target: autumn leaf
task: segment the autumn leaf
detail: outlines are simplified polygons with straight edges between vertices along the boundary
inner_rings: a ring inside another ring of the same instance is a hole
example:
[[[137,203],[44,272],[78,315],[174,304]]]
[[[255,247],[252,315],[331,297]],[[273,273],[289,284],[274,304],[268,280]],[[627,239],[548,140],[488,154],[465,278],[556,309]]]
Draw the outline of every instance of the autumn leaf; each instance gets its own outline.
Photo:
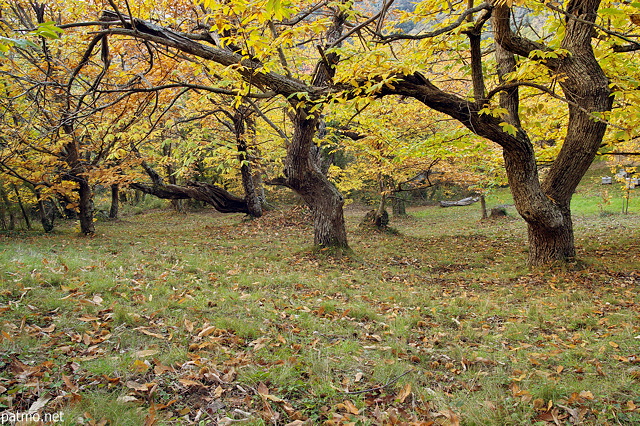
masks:
[[[407,383],[398,394],[396,397],[399,403],[403,403],[406,399],[411,393],[411,384]]]
[[[135,381],[131,380],[130,380],[125,383],[125,386],[135,391],[145,393],[149,391],[154,388],[157,384],[153,382],[145,383],[139,383]]]

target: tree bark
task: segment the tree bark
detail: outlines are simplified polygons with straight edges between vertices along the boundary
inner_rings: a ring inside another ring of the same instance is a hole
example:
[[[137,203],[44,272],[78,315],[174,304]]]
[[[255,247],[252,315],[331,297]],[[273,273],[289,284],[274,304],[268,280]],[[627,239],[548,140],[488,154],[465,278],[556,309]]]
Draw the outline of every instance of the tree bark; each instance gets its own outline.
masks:
[[[233,118],[234,132],[236,139],[238,154],[238,158],[241,164],[240,168],[243,187],[245,196],[245,200],[250,216],[257,218],[263,216],[262,205],[258,196],[254,182],[253,175],[246,137],[248,114],[249,110],[244,108],[238,108]]]
[[[54,228],[55,212],[55,207],[51,205],[51,200],[44,199],[38,189],[35,189],[34,192],[37,200],[40,219],[44,232],[47,233],[51,232]]]
[[[95,234],[94,218],[94,214],[93,191],[88,181],[83,176],[77,179],[78,184],[79,204],[79,217],[81,232],[86,235],[91,235]]]
[[[529,253],[529,261],[531,265],[536,266],[569,261],[575,259],[575,248],[573,228],[570,212],[565,212],[567,213],[563,216],[564,220],[560,226],[552,228],[533,223],[528,223]]]
[[[203,182],[188,182],[183,185],[159,184],[147,185],[136,183],[131,184],[131,187],[140,191],[143,193],[153,195],[159,198],[172,200],[191,199],[197,200],[213,206],[216,210],[222,213],[241,213],[250,214],[245,200],[232,194],[220,187]]]
[[[191,199],[203,202],[212,206],[218,211],[222,213],[241,213],[250,214],[250,212],[245,199],[241,198],[230,193],[222,188],[212,184],[197,181],[187,182],[183,185],[165,184],[162,178],[157,171],[144,161],[140,164],[152,181],[151,185],[136,183],[131,184],[130,187],[137,190],[136,195],[140,192],[144,194],[150,194],[162,199],[177,200]]]
[[[119,203],[120,197],[119,184],[111,184],[111,203],[109,215],[109,218],[114,219],[118,219],[119,209]]]
[[[11,204],[7,194],[4,188],[0,186],[0,198],[2,202],[0,209],[0,213],[2,220],[3,229],[8,230],[13,230],[15,227],[15,213],[13,213]],[[9,216],[9,224],[6,223],[6,214],[10,215]]]
[[[294,121],[295,130],[285,161],[285,185],[297,192],[311,209],[314,222],[314,245],[322,247],[348,248],[348,244],[343,212],[344,199],[342,195],[322,171],[317,163],[317,157],[312,154],[313,139],[318,123],[318,118],[314,115],[309,116],[303,108],[297,111]]]
[[[22,198],[18,189],[17,185],[13,184],[15,185],[13,185],[17,200],[23,216],[27,229],[30,230],[31,228],[31,222],[30,220],[27,212],[22,201]]]
[[[392,202],[392,212],[395,217],[403,217],[407,216],[406,209],[406,201],[405,197],[402,192],[395,192],[391,198]]]
[[[348,248],[348,243],[343,211],[344,199],[341,193],[327,178],[328,165],[324,160],[320,149],[315,144],[313,139],[321,123],[319,107],[311,113],[312,106],[299,107],[295,99],[289,100],[296,111],[293,119],[294,133],[285,158],[284,184],[299,194],[312,211],[314,222],[314,244],[319,247]],[[317,65],[313,81],[313,87],[325,87],[329,85],[335,73],[335,66],[340,59],[335,52],[323,53],[322,58]],[[345,11],[337,11],[334,16],[331,27],[327,30],[326,37],[328,45],[339,38],[342,32],[346,18]]]

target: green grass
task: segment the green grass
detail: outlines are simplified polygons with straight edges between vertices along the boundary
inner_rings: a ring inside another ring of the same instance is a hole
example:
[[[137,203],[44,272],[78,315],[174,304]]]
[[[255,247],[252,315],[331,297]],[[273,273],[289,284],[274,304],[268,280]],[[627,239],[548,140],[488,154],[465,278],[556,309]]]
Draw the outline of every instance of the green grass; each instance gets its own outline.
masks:
[[[639,209],[632,200],[630,214],[602,213],[595,183],[581,187],[574,198],[576,238],[581,263],[568,268],[531,271],[526,268],[526,227],[511,206],[505,219],[480,221],[479,205],[457,208],[411,208],[409,218],[391,220],[398,234],[365,232],[357,226],[363,212],[354,208],[346,209],[352,254],[333,256],[311,250],[311,226],[288,211],[274,212],[259,220],[244,222],[242,216],[201,212],[182,215],[160,210],[126,216],[123,221],[99,223],[95,238],[78,237],[71,223],[50,235],[21,233],[0,236],[0,410],[27,411],[42,394],[50,398],[42,410],[51,413],[64,413],[65,424],[177,424],[205,424],[225,418],[242,419],[249,412],[248,424],[271,424],[305,420],[312,424],[389,424],[394,417],[401,424],[432,421],[436,424],[509,425],[580,421],[584,424],[633,424],[640,421],[638,337],[640,333]],[[488,206],[509,203],[509,195],[501,189],[488,198]]]

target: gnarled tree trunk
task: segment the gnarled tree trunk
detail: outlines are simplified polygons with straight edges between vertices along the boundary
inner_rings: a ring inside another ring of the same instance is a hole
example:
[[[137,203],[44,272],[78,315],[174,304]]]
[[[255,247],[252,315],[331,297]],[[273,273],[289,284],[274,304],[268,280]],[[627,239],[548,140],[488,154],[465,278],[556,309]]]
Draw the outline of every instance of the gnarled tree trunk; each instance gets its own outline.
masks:
[[[344,199],[342,195],[323,172],[313,149],[313,140],[319,120],[316,116],[308,115],[305,110],[299,110],[296,114],[294,122],[295,126],[294,135],[285,160],[285,185],[297,192],[311,209],[314,221],[314,245],[324,247],[348,247],[343,211]]]
[[[566,34],[561,46],[570,53],[565,57],[548,61],[547,65],[552,72],[561,76],[559,83],[568,101],[569,117],[567,132],[562,148],[544,180],[538,185],[537,170],[527,170],[535,168],[535,155],[527,148],[526,159],[516,150],[505,150],[507,170],[517,210],[527,222],[529,239],[529,264],[535,266],[553,262],[563,262],[575,258],[575,247],[570,205],[573,193],[594,159],[603,139],[607,123],[596,118],[596,114],[611,110],[613,101],[608,79],[598,63],[592,49],[591,40],[594,33],[591,22],[595,22],[600,0],[571,0],[567,6]],[[531,50],[538,47],[514,35],[509,25],[510,11],[505,5],[494,9],[494,23],[496,39],[501,49],[526,57]],[[507,94],[506,100],[517,105],[517,93]],[[516,62],[503,54],[498,63]]]

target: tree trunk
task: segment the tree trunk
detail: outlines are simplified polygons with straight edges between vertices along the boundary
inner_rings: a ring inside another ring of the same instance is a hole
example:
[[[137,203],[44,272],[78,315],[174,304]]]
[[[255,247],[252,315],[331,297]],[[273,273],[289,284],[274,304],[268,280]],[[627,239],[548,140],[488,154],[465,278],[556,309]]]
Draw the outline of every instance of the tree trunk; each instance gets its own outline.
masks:
[[[536,266],[574,260],[576,255],[572,220],[569,205],[557,207],[562,213],[560,222],[555,227],[547,227],[542,224],[536,223],[528,223],[529,251],[529,265]]]
[[[392,198],[392,212],[395,217],[402,217],[407,216],[406,209],[406,201],[405,197],[402,192],[396,192]]]
[[[313,139],[319,119],[313,116],[308,116],[306,110],[298,110],[294,121],[295,127],[294,134],[285,159],[285,171],[286,181],[285,185],[297,192],[311,209],[314,221],[314,245],[322,247],[348,248],[346,231],[343,212],[344,197],[322,172],[317,162],[317,157],[312,154]]]
[[[566,135],[562,148],[544,180],[540,183],[535,163],[535,155],[529,142],[518,146],[505,148],[505,161],[516,208],[528,224],[529,246],[529,265],[536,266],[557,262],[566,262],[575,258],[575,247],[570,208],[571,198],[577,186],[591,164],[601,144],[607,125],[592,115],[611,110],[613,100],[608,80],[597,61],[591,46],[593,27],[589,22],[595,22],[600,0],[585,0],[581,1],[570,1],[567,6],[566,34],[561,45],[570,52],[569,56],[546,62],[551,71],[562,76],[559,83],[569,103],[569,121]],[[515,64],[512,53],[524,56],[541,47],[514,35],[510,27],[510,10],[505,5],[494,8],[494,26],[498,43],[501,47],[497,50],[500,73],[513,71]],[[517,112],[518,99],[516,90],[505,94],[502,100],[509,113],[509,121],[520,128]],[[510,55],[502,50],[509,50]]]
[[[322,247],[348,248],[347,237],[343,211],[344,199],[342,195],[338,190],[328,179],[326,174],[327,164],[323,162],[322,156],[313,139],[319,127],[321,110],[313,105],[302,108],[298,107],[296,101],[293,97],[290,101],[296,112],[293,122],[294,126],[294,134],[287,151],[285,162],[285,173],[287,185],[298,193],[311,209],[314,220],[314,245]],[[335,74],[335,66],[339,60],[338,53],[330,52],[323,55],[322,61],[318,62],[313,80],[313,86],[317,87],[328,86]],[[338,39],[342,33],[346,17],[346,9],[334,14],[332,24],[326,34],[327,43],[330,44]],[[311,112],[312,107],[317,110]]]
[[[80,229],[83,234],[87,235],[91,235],[95,234],[94,217],[94,213],[93,192],[87,180],[80,176],[77,180],[78,185],[79,203],[79,211]]]
[[[191,199],[211,205],[218,211],[222,213],[242,213],[249,214],[245,199],[236,196],[217,186],[203,182],[187,182],[183,185],[177,185],[163,184],[159,182],[152,185],[146,185],[135,183],[131,184],[131,188],[137,189],[136,193],[150,194],[163,199],[176,200]]]
[[[375,213],[374,221],[374,225],[378,228],[385,228],[388,224],[388,218],[389,220],[388,214],[386,210],[386,201],[387,197],[383,190],[381,194],[381,198],[377,209]]]
[[[242,164],[241,169],[241,174],[243,186],[245,194],[245,198],[250,217],[251,216],[257,218],[262,216],[262,205],[259,198],[254,184],[253,175],[249,164]]]
[[[118,184],[111,184],[111,205],[109,214],[109,218],[114,219],[118,219],[119,207],[120,193]]]
[[[167,161],[165,168],[165,172],[169,182],[172,185],[177,185],[177,179],[171,161]],[[176,211],[180,213],[185,213],[184,200],[180,199],[172,199],[170,201],[172,208]],[[163,146],[163,155],[171,159],[172,157],[172,142],[166,142]]]
[[[30,219],[22,201],[18,187],[15,184],[13,185],[17,200],[23,216],[27,229],[30,230],[31,228],[31,224]]]
[[[44,232],[47,233],[51,232],[54,228],[55,212],[55,207],[52,205],[51,200],[45,199],[44,200],[39,190],[35,189],[34,192],[37,200],[40,219]]]
[[[486,200],[484,195],[481,195],[480,199],[481,203],[481,208],[482,220],[486,220],[488,217],[487,211]]]
[[[344,200],[342,196],[334,186],[329,181],[320,181],[315,193],[324,194],[310,202],[308,197],[303,197],[311,207],[314,220],[314,245],[319,247],[348,248],[347,238],[343,213],[343,208]]]
[[[10,201],[6,192],[4,188],[0,188],[0,195],[2,199],[3,203],[6,207],[6,210],[9,216],[9,223],[7,227],[8,230],[14,230],[16,225],[16,216],[14,210],[13,210],[11,201]]]
[[[241,164],[241,176],[247,208],[250,216],[257,218],[262,216],[262,205],[258,197],[254,183],[252,170],[246,138],[246,122],[248,119],[248,109],[242,107],[237,109],[233,117],[234,131],[237,145],[238,157]]]
[[[6,215],[10,208],[6,195],[4,188],[0,185],[0,224],[3,230],[8,230],[8,225],[6,221]]]
[[[262,174],[259,172],[254,172],[252,176],[253,184],[255,190],[256,196],[262,207],[262,211],[271,209],[270,208],[267,201]]]

